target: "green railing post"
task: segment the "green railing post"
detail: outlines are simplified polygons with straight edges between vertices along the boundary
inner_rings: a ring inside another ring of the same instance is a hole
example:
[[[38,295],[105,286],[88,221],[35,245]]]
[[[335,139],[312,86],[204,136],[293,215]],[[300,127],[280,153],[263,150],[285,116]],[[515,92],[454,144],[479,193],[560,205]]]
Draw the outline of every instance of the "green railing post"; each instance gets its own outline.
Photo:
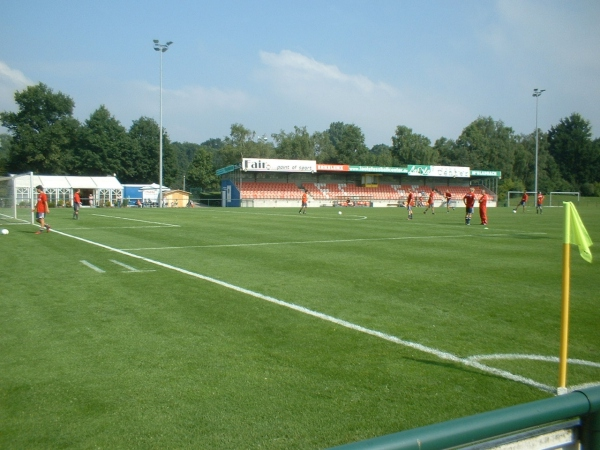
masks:
[[[588,399],[590,406],[590,413],[582,418],[581,435],[582,447],[586,450],[600,450],[600,388],[596,387],[597,388],[584,389],[580,390]]]

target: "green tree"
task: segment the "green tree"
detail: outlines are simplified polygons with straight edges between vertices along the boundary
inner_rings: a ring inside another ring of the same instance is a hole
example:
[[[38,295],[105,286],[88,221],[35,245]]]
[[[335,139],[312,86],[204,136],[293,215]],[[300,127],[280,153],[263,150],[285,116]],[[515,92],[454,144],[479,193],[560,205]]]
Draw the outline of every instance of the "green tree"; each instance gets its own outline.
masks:
[[[3,175],[7,172],[7,166],[9,153],[9,149],[12,139],[9,134],[0,134],[0,174]]]
[[[293,133],[286,133],[282,130],[277,134],[272,134],[272,137],[276,145],[275,154],[278,158],[285,159],[308,160],[314,160],[315,158],[313,141],[305,126],[301,128],[295,126]]]
[[[371,148],[369,161],[366,163],[369,165],[382,166],[386,167],[390,167],[398,165],[397,161],[394,159],[391,147],[385,144],[377,144]]]
[[[335,148],[331,141],[328,131],[324,131],[322,132],[315,132],[311,137],[313,144],[313,153],[315,156],[318,163],[330,163],[337,160],[337,153]]]
[[[433,147],[438,154],[439,155],[439,159],[438,163],[441,165],[450,166],[466,166],[462,162],[463,156],[459,149],[458,149],[455,140],[450,140],[444,137],[440,137],[442,138],[437,139]],[[467,159],[466,152],[465,153],[464,157],[465,161]]]
[[[260,137],[257,138],[256,133],[244,127],[243,125],[236,123],[231,126],[230,135],[224,138],[223,145],[215,154],[215,167],[220,168],[235,164],[240,164],[243,158],[273,158],[275,155],[272,144],[268,143],[264,138]]]
[[[329,160],[325,163],[352,164],[365,164],[369,157],[369,151],[365,144],[365,139],[364,135],[359,127],[353,124],[345,124],[341,122],[330,123],[329,129],[327,130],[331,143],[335,149],[335,155],[329,154]]]
[[[436,149],[431,147],[431,141],[426,137],[422,135],[414,133],[410,128],[403,126],[397,126],[395,135],[392,138],[392,154],[398,160],[400,164],[417,164],[426,165],[437,164],[439,156]]]
[[[174,185],[176,188],[183,187],[183,176],[187,176],[188,169],[194,159],[196,153],[201,146],[198,144],[187,142],[182,143],[178,142],[173,142],[172,146],[174,150],[177,162],[177,166],[178,182]],[[181,179],[181,186],[179,186],[179,179]]]
[[[74,166],[74,172],[81,175],[97,175],[102,176],[116,174],[121,182],[131,182],[136,176],[135,160],[139,153],[138,148],[119,121],[102,105],[86,120],[80,130],[77,150],[75,151]]]
[[[160,127],[153,119],[146,117],[142,117],[133,122],[129,130],[130,137],[136,142],[139,147],[138,160],[135,162],[137,171],[136,180],[137,183],[159,183],[159,135]],[[177,168],[177,158],[173,147],[165,130],[163,128],[163,159],[162,163],[163,167],[163,184],[167,186],[174,185],[180,183]]]
[[[29,86],[22,91],[15,93],[14,97],[18,107],[18,112],[0,112],[0,119],[3,126],[7,128],[12,136],[12,143],[9,150],[7,165],[7,170],[16,173],[28,171],[32,171],[43,174],[69,174],[72,163],[72,157],[80,124],[73,116],[74,102],[71,98],[61,93],[55,93],[42,82],[34,86]]]
[[[186,176],[187,185],[189,185],[188,191],[194,188],[201,188],[204,190],[216,189],[219,184],[219,179],[215,172],[215,167],[213,163],[213,155],[209,148],[201,146],[196,150],[194,159],[188,168]]]
[[[200,144],[201,146],[211,150],[212,152],[216,151],[220,149],[224,146],[224,143],[222,139],[218,138],[212,138]]]
[[[515,161],[515,154],[517,146],[517,139],[512,128],[505,126],[502,121],[495,121],[490,117],[480,117],[465,128],[456,142],[458,149],[464,150],[467,156],[467,166],[478,169],[489,170],[500,170],[507,177],[511,177],[513,172],[513,165]]]
[[[600,181],[600,148],[591,140],[592,132],[590,123],[577,113],[573,113],[570,117],[562,119],[558,125],[551,127],[548,136],[549,151],[558,165],[563,176],[576,190],[585,184]]]

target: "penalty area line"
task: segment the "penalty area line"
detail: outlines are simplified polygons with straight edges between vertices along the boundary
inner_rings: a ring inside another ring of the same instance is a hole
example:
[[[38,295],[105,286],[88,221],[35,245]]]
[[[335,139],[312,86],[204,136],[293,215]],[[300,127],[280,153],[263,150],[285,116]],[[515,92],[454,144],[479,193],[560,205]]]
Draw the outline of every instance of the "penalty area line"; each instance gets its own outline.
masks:
[[[459,235],[438,235],[416,236],[385,237],[379,238],[334,239],[330,240],[296,241],[273,242],[253,243],[225,244],[211,244],[201,245],[179,246],[157,247],[148,247],[130,248],[122,249],[129,251],[158,250],[190,249],[195,248],[210,248],[233,247],[242,247],[286,245],[321,244],[328,244],[356,242],[390,241],[409,240],[434,239],[446,239],[470,237],[475,237],[481,235],[467,234]],[[497,237],[510,236],[510,234],[497,234],[486,234],[486,237]],[[548,233],[535,233],[526,233],[535,235]]]
[[[101,214],[94,214],[96,213],[92,214],[92,215],[100,217],[110,218],[123,220],[130,221],[139,222],[143,223],[154,224],[167,227],[180,227],[180,225],[157,222],[138,219],[128,218],[118,216],[114,216]]]
[[[503,370],[492,368],[469,358],[462,358],[450,353],[417,343],[409,341],[378,331],[369,329],[359,325],[292,303],[287,302],[216,279],[178,267],[122,250],[103,244],[56,230],[52,232],[120,254],[134,258],[170,270],[215,284],[237,292],[281,306],[343,327],[369,335],[432,355],[438,358],[478,369],[506,379],[531,386],[547,392],[555,393],[555,388],[525,377],[519,376]]]

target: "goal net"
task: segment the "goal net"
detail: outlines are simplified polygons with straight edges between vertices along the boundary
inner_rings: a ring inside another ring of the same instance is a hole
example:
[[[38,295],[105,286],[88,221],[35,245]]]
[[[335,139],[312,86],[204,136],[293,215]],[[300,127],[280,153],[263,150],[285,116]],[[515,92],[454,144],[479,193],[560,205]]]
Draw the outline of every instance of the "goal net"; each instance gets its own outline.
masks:
[[[522,197],[524,193],[523,191],[507,191],[507,206],[513,208],[513,209],[519,205],[521,201]],[[530,207],[535,207],[536,203],[536,193],[532,191],[527,191],[528,197],[526,204],[527,207],[532,206]]]
[[[32,212],[32,206],[34,202],[35,189],[34,187],[33,172],[24,174],[12,175],[5,177],[0,177],[0,225],[23,224],[34,224],[34,216]]]
[[[549,197],[549,207],[558,206],[562,207],[564,202],[568,201],[571,202],[580,202],[580,192],[550,192]]]

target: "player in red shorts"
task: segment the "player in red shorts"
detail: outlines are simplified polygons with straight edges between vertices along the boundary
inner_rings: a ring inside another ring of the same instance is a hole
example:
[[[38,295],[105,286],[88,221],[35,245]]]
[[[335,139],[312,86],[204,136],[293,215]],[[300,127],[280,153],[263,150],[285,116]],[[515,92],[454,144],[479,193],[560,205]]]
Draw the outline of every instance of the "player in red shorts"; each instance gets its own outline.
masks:
[[[542,192],[540,191],[537,196],[536,209],[536,215],[537,213],[542,214],[543,212],[543,206],[544,196]]]
[[[435,214],[434,207],[434,190],[432,189],[429,195],[427,202],[427,207],[425,211],[424,210],[424,215],[430,208],[433,216]]]
[[[463,198],[463,201],[466,207],[466,211],[465,222],[466,225],[470,225],[472,215],[474,207],[475,201],[475,197],[474,188],[470,188],[470,192],[466,194]]]
[[[412,220],[413,216],[413,210],[412,208],[414,200],[414,195],[412,191],[410,189],[407,199],[406,203],[406,207],[408,211],[408,220]]]
[[[40,224],[41,228],[35,234],[41,234],[44,230],[49,233],[51,227],[47,224],[45,224],[45,215],[49,213],[49,209],[46,195],[44,192],[43,186],[39,185],[36,188],[38,195],[36,206],[33,210],[36,214],[36,221]]]
[[[449,212],[450,208],[450,202],[452,198],[452,195],[450,191],[448,190],[446,190],[445,195],[444,195],[446,200],[447,212]]]

